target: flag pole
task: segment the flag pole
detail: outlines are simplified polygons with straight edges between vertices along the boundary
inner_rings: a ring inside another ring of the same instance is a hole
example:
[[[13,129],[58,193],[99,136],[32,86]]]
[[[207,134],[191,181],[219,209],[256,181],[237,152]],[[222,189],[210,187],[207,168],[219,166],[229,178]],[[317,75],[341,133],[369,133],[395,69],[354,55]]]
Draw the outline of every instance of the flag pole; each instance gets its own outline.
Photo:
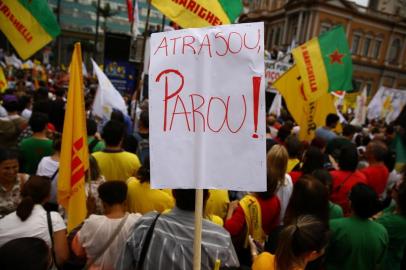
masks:
[[[151,5],[151,0],[147,0],[148,4],[147,14],[146,21],[144,29],[143,37],[144,36],[142,47],[142,52],[140,65],[140,69],[138,73],[138,83],[141,81],[143,72],[142,71],[142,70],[144,66],[144,60],[145,53],[146,43],[148,36],[149,21],[150,17]],[[142,95],[136,94],[136,95],[139,102],[139,97]],[[142,91],[141,88],[140,91]]]
[[[201,249],[202,229],[203,207],[203,189],[196,189],[195,204],[195,222],[194,243],[193,248],[194,252],[193,259],[193,270],[200,270],[201,268]]]
[[[166,21],[166,17],[164,14],[162,18],[161,31],[164,31],[164,29]]]

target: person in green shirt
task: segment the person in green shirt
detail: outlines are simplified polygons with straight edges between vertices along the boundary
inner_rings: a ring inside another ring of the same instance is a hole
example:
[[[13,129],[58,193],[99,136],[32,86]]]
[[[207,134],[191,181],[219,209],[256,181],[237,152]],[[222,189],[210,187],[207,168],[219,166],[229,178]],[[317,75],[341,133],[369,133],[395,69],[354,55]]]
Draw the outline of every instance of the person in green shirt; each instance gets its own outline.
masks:
[[[36,173],[38,165],[42,158],[46,156],[50,156],[53,152],[52,145],[52,140],[47,138],[47,132],[48,116],[43,113],[35,112],[37,113],[33,113],[29,121],[29,124],[33,132],[32,136],[23,140],[22,141],[19,146],[19,151],[21,155],[22,168],[21,171],[28,174],[32,175]]]
[[[96,137],[97,129],[97,124],[94,120],[90,119],[87,119],[86,121],[87,133],[87,139],[89,151],[89,153],[92,153],[104,150],[106,146],[105,145],[104,141]]]
[[[315,178],[322,182],[328,191],[329,197],[332,191],[332,177],[328,171],[324,169],[317,169],[319,170],[315,170],[312,174]],[[343,213],[341,206],[330,201],[329,201],[328,205],[329,211],[329,217],[330,221],[332,219],[341,218],[344,216]]]
[[[384,259],[383,265],[383,269],[401,270],[401,262],[404,252],[406,245],[406,181],[402,180],[404,181],[394,187],[392,193],[392,197],[395,201],[395,205],[385,210],[382,216],[377,219],[376,221],[384,226],[388,232],[389,238],[389,244],[388,251]]]
[[[341,218],[345,215],[343,215],[343,211],[340,205],[334,203],[330,201],[329,202],[329,216],[330,220],[333,219]]]
[[[375,214],[378,207],[378,198],[374,190],[365,184],[359,183],[354,186],[351,190],[349,198],[351,203],[352,215],[347,218],[341,218],[330,220],[331,237],[329,246],[326,253],[326,270],[370,270],[377,269],[383,261],[388,245],[389,240],[387,231],[384,226],[368,219]]]

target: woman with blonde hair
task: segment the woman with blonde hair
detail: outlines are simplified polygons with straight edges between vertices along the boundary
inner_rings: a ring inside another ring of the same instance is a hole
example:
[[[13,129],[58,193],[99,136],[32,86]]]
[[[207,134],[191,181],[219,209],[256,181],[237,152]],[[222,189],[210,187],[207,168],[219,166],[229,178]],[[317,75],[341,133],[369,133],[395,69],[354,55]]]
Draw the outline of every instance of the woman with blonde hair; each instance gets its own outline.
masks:
[[[291,177],[287,173],[287,167],[289,156],[287,151],[285,147],[281,145],[274,145],[268,153],[267,158],[267,166],[268,188],[275,189],[276,191],[276,195],[280,202],[280,211],[279,220],[280,224],[283,224],[286,209],[293,191],[293,183]]]
[[[288,156],[286,149],[282,146],[278,145],[274,145],[269,152],[267,158],[267,191],[261,192],[251,193],[245,196],[239,201],[234,201],[230,203],[224,226],[230,233],[233,238],[235,247],[241,264],[246,265],[251,265],[251,259],[249,251],[248,240],[249,234],[253,237],[255,241],[263,245],[268,235],[279,225],[280,219],[281,204],[276,194],[277,191],[283,187],[286,172]],[[286,196],[282,189],[281,194]]]
[[[254,256],[254,262],[252,266],[252,270],[304,270],[308,263],[315,260],[324,254],[328,242],[329,236],[328,228],[324,222],[310,215],[299,216],[295,222],[285,227],[281,233],[277,249],[275,255],[267,252],[264,252],[257,256],[255,244],[251,244],[252,255]]]

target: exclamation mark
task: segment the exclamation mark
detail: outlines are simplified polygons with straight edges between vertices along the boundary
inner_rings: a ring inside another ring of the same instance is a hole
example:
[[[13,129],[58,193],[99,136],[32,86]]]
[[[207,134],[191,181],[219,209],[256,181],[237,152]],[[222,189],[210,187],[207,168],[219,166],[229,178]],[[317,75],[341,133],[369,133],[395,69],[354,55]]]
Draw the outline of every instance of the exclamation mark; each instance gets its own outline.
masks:
[[[258,120],[259,100],[259,95],[260,91],[261,77],[257,76],[255,76],[252,78],[253,88],[253,109],[254,115],[253,113],[254,121],[254,133],[252,136],[253,138],[257,138],[259,137],[257,133],[258,124]]]

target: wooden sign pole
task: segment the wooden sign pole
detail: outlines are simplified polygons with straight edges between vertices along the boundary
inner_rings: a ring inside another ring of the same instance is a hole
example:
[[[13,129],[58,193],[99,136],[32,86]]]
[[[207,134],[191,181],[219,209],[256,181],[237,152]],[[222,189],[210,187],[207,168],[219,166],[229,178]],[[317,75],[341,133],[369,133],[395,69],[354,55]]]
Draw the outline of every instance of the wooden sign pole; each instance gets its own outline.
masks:
[[[194,240],[194,244],[193,248],[194,248],[193,266],[193,270],[200,270],[201,268],[201,249],[202,229],[203,207],[203,190],[201,189],[196,189],[195,204],[195,227]]]

